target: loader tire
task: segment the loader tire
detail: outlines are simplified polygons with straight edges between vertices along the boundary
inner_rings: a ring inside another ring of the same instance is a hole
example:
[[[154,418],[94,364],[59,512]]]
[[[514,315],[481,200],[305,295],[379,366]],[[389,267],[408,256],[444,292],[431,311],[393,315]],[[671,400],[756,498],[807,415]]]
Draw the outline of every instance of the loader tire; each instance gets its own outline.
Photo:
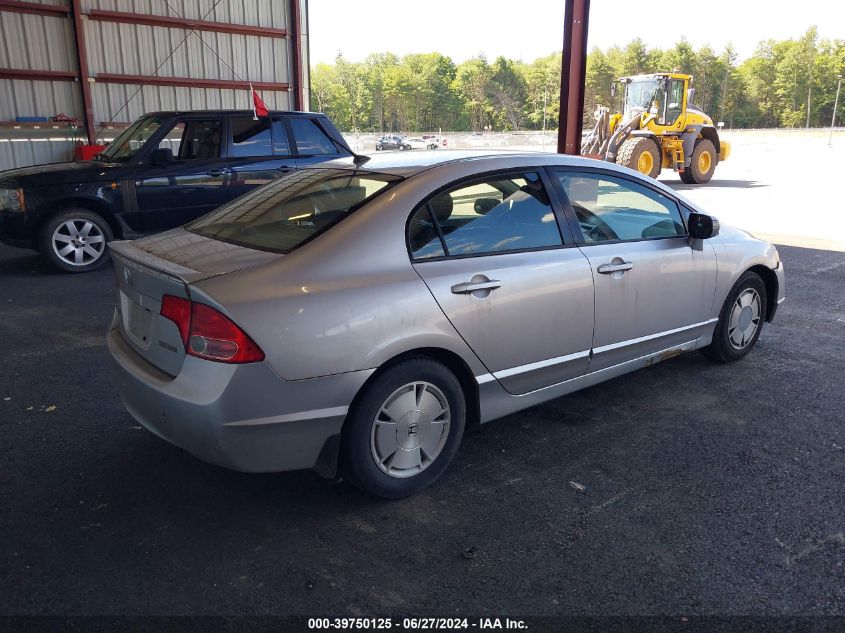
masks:
[[[617,164],[628,167],[645,175],[655,178],[659,175],[661,167],[661,156],[659,147],[655,141],[646,137],[634,137],[626,140],[622,145],[617,155]]]
[[[718,154],[713,143],[707,139],[701,138],[696,141],[692,155],[690,165],[680,174],[683,182],[687,184],[703,184],[710,181],[714,173],[718,160]]]

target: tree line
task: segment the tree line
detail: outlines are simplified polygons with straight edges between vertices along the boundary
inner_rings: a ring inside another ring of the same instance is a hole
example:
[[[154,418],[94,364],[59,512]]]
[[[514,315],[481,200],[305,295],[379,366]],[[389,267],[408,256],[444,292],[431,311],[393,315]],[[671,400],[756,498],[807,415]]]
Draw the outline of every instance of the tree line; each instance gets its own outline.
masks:
[[[390,53],[371,54],[363,62],[350,62],[339,53],[334,64],[316,64],[311,73],[311,109],[327,113],[343,131],[377,132],[430,131],[536,130],[557,128],[562,54],[554,53],[527,63],[499,56],[490,63],[483,54],[458,64],[449,57],[436,52],[400,56]],[[734,128],[826,126],[830,124],[838,75],[845,73],[845,40],[820,39],[814,26],[798,39],[760,41],[753,56],[740,63],[731,44],[718,53],[706,45],[696,51],[684,37],[670,49],[649,48],[639,37],[623,47],[594,48],[588,53],[586,73],[585,126],[592,126],[592,111],[599,105],[621,106],[621,91],[611,100],[611,84],[616,78],[636,74],[676,70],[694,76],[695,100],[712,118]],[[840,115],[845,95],[840,98]]]

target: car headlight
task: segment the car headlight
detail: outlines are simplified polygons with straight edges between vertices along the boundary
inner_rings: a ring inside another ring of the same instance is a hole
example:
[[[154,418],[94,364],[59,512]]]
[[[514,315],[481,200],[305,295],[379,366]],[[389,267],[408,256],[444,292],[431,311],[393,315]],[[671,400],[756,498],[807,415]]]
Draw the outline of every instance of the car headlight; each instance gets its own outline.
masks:
[[[0,188],[0,211],[25,211],[25,202],[23,189],[19,188]]]

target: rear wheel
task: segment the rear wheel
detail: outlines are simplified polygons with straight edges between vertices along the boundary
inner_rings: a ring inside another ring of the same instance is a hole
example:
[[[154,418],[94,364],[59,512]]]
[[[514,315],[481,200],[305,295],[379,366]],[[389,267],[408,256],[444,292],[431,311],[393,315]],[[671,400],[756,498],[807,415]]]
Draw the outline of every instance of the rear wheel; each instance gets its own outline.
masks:
[[[417,492],[434,482],[449,465],[457,451],[463,434],[465,419],[465,400],[459,382],[452,372],[439,362],[423,357],[404,361],[388,369],[369,386],[351,411],[343,429],[341,444],[342,468],[348,479],[364,491],[383,498],[401,498]]]
[[[655,141],[646,137],[633,137],[626,140],[622,145],[617,156],[617,164],[628,167],[656,179],[661,169],[661,162],[660,149]]]
[[[688,184],[703,184],[710,181],[715,171],[716,166],[718,163],[718,155],[711,140],[701,138],[696,141],[691,159],[690,166],[685,169],[681,174],[682,181]]]
[[[758,274],[749,271],[743,274],[729,294],[722,308],[714,333],[712,343],[702,351],[711,359],[720,362],[728,362],[738,360],[747,354],[756,343],[762,329],[767,307],[765,284]]]
[[[109,260],[107,243],[114,238],[109,224],[99,215],[86,209],[70,208],[49,219],[42,228],[39,240],[39,250],[56,268],[69,272],[88,272],[99,267]]]

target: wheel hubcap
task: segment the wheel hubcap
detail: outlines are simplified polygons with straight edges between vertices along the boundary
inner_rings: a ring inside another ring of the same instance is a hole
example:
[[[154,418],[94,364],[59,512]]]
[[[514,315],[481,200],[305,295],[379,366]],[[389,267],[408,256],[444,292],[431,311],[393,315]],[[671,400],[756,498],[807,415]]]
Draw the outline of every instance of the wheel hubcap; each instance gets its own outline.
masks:
[[[707,151],[703,151],[699,157],[698,162],[698,168],[701,173],[707,173],[710,169],[712,161],[710,153]]]
[[[432,464],[442,451],[448,437],[450,424],[450,410],[447,399],[440,389],[428,382],[415,382],[407,384],[393,392],[384,402],[373,421],[371,436],[371,446],[372,456],[381,470],[392,477],[402,478],[416,475]]]
[[[644,152],[639,156],[638,161],[638,172],[645,174],[650,174],[652,170],[654,162],[652,157],[649,152]]]
[[[743,349],[748,346],[753,339],[760,324],[761,312],[761,302],[759,294],[752,288],[748,288],[739,295],[734,303],[731,311],[728,332],[729,340],[732,347],[739,350]]]
[[[105,240],[102,230],[92,221],[85,219],[71,219],[58,226],[52,236],[52,247],[56,255],[65,263],[75,266],[86,266],[96,261],[103,255],[105,248]]]

